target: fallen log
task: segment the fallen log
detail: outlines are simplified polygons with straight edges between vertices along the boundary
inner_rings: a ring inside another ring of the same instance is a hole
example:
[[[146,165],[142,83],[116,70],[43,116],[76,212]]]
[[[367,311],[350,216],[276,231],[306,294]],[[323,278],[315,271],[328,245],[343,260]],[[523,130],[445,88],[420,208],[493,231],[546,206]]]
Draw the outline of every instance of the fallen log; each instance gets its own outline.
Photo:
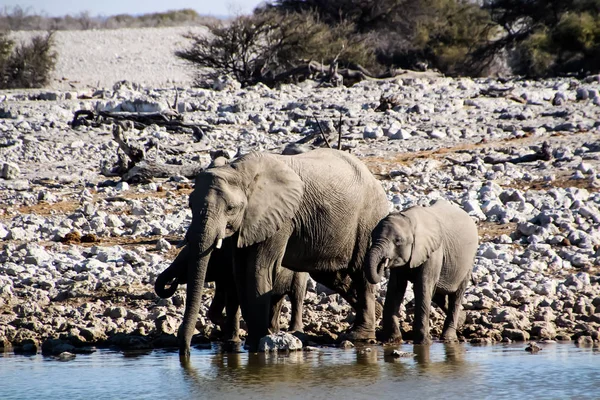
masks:
[[[99,126],[103,124],[110,124],[121,121],[128,121],[132,123],[133,127],[140,130],[154,124],[165,128],[169,131],[180,133],[192,134],[198,140],[202,139],[204,132],[210,129],[208,125],[192,124],[184,122],[182,115],[173,110],[169,110],[158,112],[126,112],[120,111],[118,112],[104,111],[79,110],[74,113],[74,117],[71,123],[72,128],[82,125],[86,125]]]

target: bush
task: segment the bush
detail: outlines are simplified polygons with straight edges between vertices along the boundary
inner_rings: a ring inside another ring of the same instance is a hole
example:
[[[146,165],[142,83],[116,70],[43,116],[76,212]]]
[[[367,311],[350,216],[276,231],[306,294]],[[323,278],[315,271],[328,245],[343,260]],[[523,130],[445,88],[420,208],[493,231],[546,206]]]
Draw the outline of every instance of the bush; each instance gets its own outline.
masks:
[[[22,43],[15,46],[13,41],[9,40],[5,35],[0,34],[0,89],[23,88],[36,88],[43,87],[47,83],[56,61],[56,54],[52,49],[52,33],[33,37],[30,44]]]
[[[515,72],[534,77],[539,77],[560,74],[581,74],[596,73],[600,71],[600,3],[596,0],[489,0],[486,6],[490,11],[492,19],[505,29],[505,36],[497,42],[507,48],[514,49],[519,56]]]
[[[341,22],[332,27],[320,21],[316,13],[306,12],[283,14],[267,10],[259,12],[252,16],[241,16],[233,20],[229,25],[215,24],[208,24],[210,35],[185,35],[193,41],[190,48],[176,52],[177,56],[209,70],[200,70],[197,83],[202,85],[204,79],[215,75],[230,74],[244,85],[252,84],[260,82],[271,85],[277,81],[279,76],[312,60],[327,65],[335,61],[341,65],[360,64],[367,67],[375,65],[375,59],[367,37],[363,35],[353,35],[354,27],[351,23]]]
[[[470,56],[495,33],[488,13],[472,2],[464,0],[378,0],[367,1],[361,0],[276,0],[271,8],[285,12],[299,12],[299,10],[314,9],[322,19],[330,24],[336,24],[340,18],[347,20],[356,28],[355,34],[367,34],[373,39],[371,43],[381,68],[414,68],[420,65],[426,65],[451,75],[458,75],[475,73],[482,69],[482,63]]]

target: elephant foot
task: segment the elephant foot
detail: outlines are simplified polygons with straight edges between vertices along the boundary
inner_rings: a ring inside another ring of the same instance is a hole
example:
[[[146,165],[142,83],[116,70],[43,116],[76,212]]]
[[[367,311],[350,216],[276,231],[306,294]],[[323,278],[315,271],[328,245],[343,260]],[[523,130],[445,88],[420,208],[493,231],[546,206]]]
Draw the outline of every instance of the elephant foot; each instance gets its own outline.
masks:
[[[293,333],[297,332],[304,333],[304,331],[303,326],[297,327],[299,326],[292,326],[287,329],[288,332],[293,334]]]
[[[399,344],[403,343],[403,339],[401,333],[395,333],[391,334],[383,332],[379,335],[378,334],[378,339],[383,343],[395,344]]]
[[[455,330],[450,330],[446,332],[443,332],[440,338],[443,342],[447,343],[451,343],[458,342],[458,338]]]
[[[348,340],[354,342],[367,342],[376,341],[376,335],[374,330],[360,329],[353,329],[347,332],[342,335],[343,339]]]
[[[233,353],[238,353],[242,352],[241,339],[240,341],[238,337],[238,340],[234,341],[233,340],[227,341],[222,343],[221,347],[224,352]]]
[[[413,340],[413,344],[420,345],[425,345],[427,346],[432,344],[432,340],[427,334],[426,336],[418,338],[416,338]]]
[[[242,341],[239,336],[235,335],[233,336],[231,336],[225,339],[224,342],[229,343],[238,343],[238,344],[242,342]]]

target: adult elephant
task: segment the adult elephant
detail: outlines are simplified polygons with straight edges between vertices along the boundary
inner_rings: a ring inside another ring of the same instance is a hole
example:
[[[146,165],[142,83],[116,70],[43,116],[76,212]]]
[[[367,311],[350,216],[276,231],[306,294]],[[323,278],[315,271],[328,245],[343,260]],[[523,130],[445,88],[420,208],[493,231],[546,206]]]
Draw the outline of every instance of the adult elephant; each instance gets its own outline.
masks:
[[[446,313],[446,317],[441,338],[448,342],[457,341],[456,331],[463,297],[470,279],[478,244],[478,233],[475,223],[467,213],[444,200],[439,200],[429,207],[413,207],[399,213],[393,213],[382,219],[372,233],[372,245],[368,252],[364,266],[366,275],[371,283],[375,284],[379,282],[386,267],[391,267],[383,314],[383,340],[398,341],[402,339],[399,327],[398,316],[408,281],[412,281],[415,297],[415,315],[413,329],[413,343],[418,344],[429,344],[431,340],[429,334],[429,318],[431,302],[435,301]]]
[[[209,262],[205,280],[215,282],[215,292],[207,316],[213,323],[221,325],[225,340],[233,342],[239,342],[239,303],[233,273],[233,254],[234,244],[232,238],[224,239],[223,248],[213,251]],[[302,314],[303,310],[303,301],[306,293],[308,273],[295,272],[283,267],[278,267],[272,295],[270,331],[275,332],[280,330],[279,316],[284,297],[289,295],[292,307],[292,315],[288,330],[292,332],[303,332]],[[174,294],[179,284],[187,284],[190,251],[189,246],[185,245],[171,264],[157,278],[155,284],[155,291],[160,298],[169,298]],[[223,312],[226,308],[226,318],[223,320]]]
[[[252,153],[242,157],[227,165],[206,170],[197,176],[194,190],[190,195],[189,202],[192,212],[192,222],[186,235],[190,250],[186,304],[183,322],[179,330],[180,354],[183,358],[189,358],[190,344],[199,310],[208,263],[212,251],[221,247],[223,239],[233,236],[237,247],[234,254],[235,274],[244,317],[247,323],[249,332],[247,344],[250,349],[256,348],[260,338],[268,333],[270,304],[276,269],[281,264],[292,270],[351,277],[353,286],[357,288],[357,305],[353,333],[355,339],[373,338],[375,333],[375,306],[374,287],[367,282],[362,267],[371,231],[388,212],[388,203],[384,190],[363,163],[350,154],[330,149],[318,149],[303,154],[284,156],[265,153]]]

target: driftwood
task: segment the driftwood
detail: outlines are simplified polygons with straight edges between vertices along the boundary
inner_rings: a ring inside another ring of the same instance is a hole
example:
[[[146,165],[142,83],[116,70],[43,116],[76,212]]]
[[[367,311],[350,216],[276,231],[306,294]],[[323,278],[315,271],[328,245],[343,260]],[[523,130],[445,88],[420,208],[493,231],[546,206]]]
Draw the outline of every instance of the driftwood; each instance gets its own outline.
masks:
[[[552,151],[550,146],[548,142],[543,142],[541,149],[536,152],[535,153],[513,158],[502,159],[491,156],[487,156],[483,158],[484,163],[489,164],[493,164],[510,163],[514,164],[532,162],[541,160],[548,161],[552,159]]]
[[[150,182],[155,178],[167,178],[175,176],[183,176],[189,179],[195,178],[203,169],[201,166],[195,165],[183,165],[159,164],[143,161],[137,164],[122,176],[122,180],[131,183],[146,183]]]
[[[399,69],[386,71],[385,73],[378,75],[373,74],[365,68],[357,64],[351,65],[345,68],[338,68],[337,59],[330,65],[325,65],[313,60],[309,60],[302,64],[280,73],[272,77],[261,76],[258,80],[270,86],[291,81],[299,81],[309,79],[313,79],[319,81],[319,85],[329,83],[335,86],[342,84],[349,86],[364,80],[388,80],[395,79],[399,77],[406,78],[431,78],[443,76],[438,72],[433,70],[425,71],[414,71]]]
[[[186,133],[191,134],[199,141],[204,135],[204,131],[210,128],[204,125],[184,123],[182,115],[172,110],[158,112],[120,112],[79,110],[74,113],[74,117],[71,124],[74,128],[81,125],[86,125],[99,126],[104,123],[114,123],[120,121],[129,121],[137,129],[143,129],[153,124],[164,127],[169,131],[180,133]]]
[[[532,154],[511,158],[502,158],[491,156],[487,156],[483,158],[483,162],[487,164],[497,164],[510,163],[514,164],[532,162],[543,160],[544,161],[548,161],[553,158],[552,154],[552,150],[548,142],[543,142],[541,149]],[[457,160],[447,156],[445,159],[451,163],[457,165],[461,165],[468,164],[472,163],[475,159],[475,157],[471,157],[471,159],[464,161]]]
[[[117,153],[118,160],[116,165],[111,168],[104,168],[102,173],[107,176],[121,176],[122,180],[129,183],[146,183],[150,182],[155,178],[166,178],[174,176],[183,176],[187,178],[194,178],[203,168],[197,165],[176,165],[159,163],[145,159],[147,151],[159,145],[151,141],[146,143],[143,149],[130,144],[124,134],[123,123],[117,123],[113,125],[113,138],[119,146]]]

